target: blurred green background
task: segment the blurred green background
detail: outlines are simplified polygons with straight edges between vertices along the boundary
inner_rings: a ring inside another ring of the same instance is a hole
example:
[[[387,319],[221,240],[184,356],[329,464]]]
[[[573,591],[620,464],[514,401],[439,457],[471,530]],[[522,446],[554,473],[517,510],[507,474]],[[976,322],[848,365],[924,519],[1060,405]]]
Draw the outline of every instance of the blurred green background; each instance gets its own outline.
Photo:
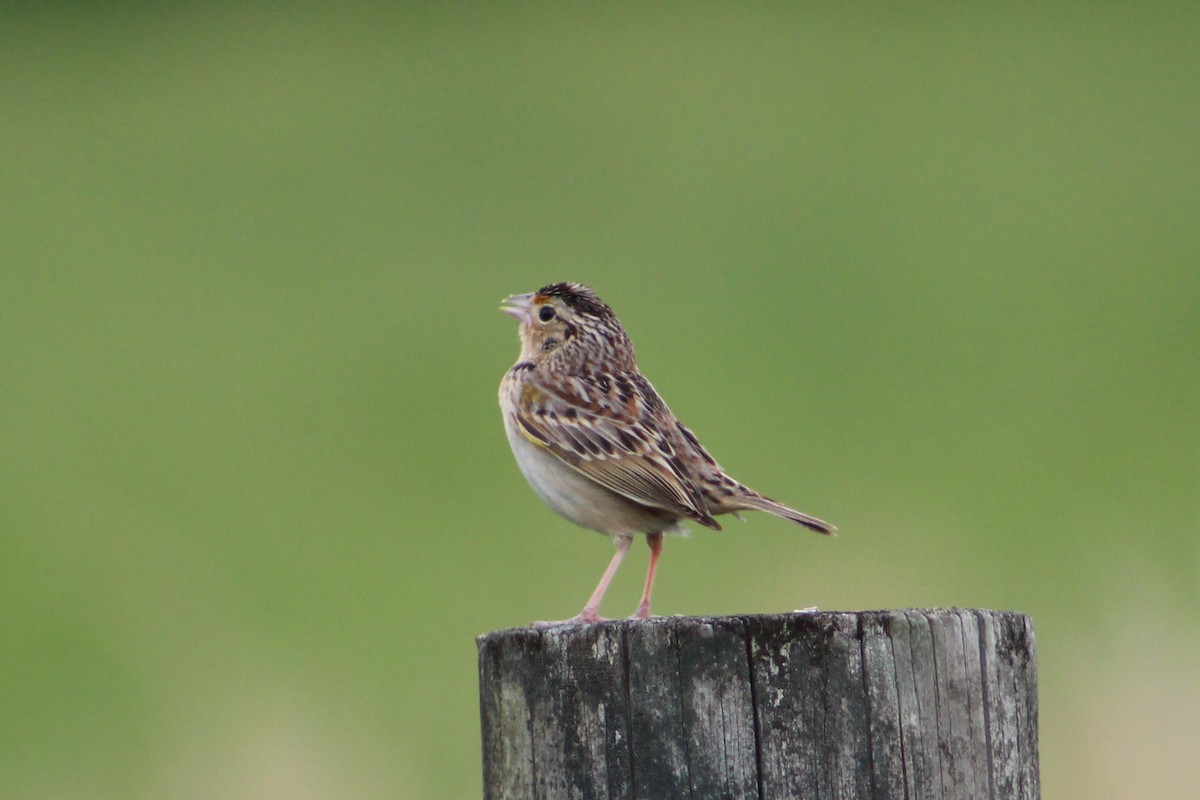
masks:
[[[552,516],[525,485],[508,452],[496,403],[497,382],[518,353],[514,322],[496,311],[500,297],[564,278],[591,283],[628,325],[644,372],[737,478],[841,526],[830,541],[765,515],[667,544],[654,605],[659,613],[711,614],[951,605],[1025,610],[1039,636],[1042,766],[1047,798],[1199,797],[1200,602],[1200,5],[956,6],[547,6],[118,4],[9,4],[0,27],[0,379],[0,795],[6,798],[475,797],[480,793],[475,634],[576,613],[611,555],[611,544]],[[607,614],[633,611],[646,562],[640,546],[608,595]]]

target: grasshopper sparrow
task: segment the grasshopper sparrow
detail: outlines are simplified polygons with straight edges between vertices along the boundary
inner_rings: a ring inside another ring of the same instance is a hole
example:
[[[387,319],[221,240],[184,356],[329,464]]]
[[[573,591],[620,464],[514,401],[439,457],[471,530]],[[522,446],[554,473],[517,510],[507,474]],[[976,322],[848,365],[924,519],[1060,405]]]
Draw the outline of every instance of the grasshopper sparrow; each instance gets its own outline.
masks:
[[[501,382],[499,398],[508,438],[518,466],[538,496],[556,513],[579,526],[613,536],[618,549],[581,613],[571,621],[596,622],[602,597],[636,535],[645,534],[651,551],[645,586],[635,617],[649,618],[652,586],[665,532],[679,531],[679,521],[690,520],[720,531],[715,515],[760,509],[826,534],[834,532],[834,526],[765,497],[728,476],[687,427],[678,421],[637,367],[632,342],[611,309],[587,286],[564,282],[547,285],[534,293],[509,296],[501,308],[519,320],[520,356]]]

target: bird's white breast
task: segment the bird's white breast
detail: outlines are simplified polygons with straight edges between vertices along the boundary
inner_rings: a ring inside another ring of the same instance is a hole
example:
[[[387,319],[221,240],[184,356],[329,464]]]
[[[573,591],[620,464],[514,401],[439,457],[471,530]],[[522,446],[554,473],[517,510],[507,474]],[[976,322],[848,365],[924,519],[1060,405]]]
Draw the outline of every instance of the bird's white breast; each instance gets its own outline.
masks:
[[[506,410],[504,421],[510,445],[519,468],[537,495],[557,514],[579,526],[607,534],[630,534],[659,532],[677,530],[676,520],[668,518],[661,512],[642,505],[609,490],[574,469],[545,448],[528,440],[522,433],[513,415]]]

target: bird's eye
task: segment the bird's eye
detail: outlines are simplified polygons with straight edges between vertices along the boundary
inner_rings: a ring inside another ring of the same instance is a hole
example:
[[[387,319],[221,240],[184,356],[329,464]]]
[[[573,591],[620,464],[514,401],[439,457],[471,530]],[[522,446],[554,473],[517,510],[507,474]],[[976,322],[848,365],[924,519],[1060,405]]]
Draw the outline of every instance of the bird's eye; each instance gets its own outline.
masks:
[[[543,305],[540,309],[538,315],[539,319],[543,322],[548,322],[555,317],[555,311],[553,307],[548,305]]]

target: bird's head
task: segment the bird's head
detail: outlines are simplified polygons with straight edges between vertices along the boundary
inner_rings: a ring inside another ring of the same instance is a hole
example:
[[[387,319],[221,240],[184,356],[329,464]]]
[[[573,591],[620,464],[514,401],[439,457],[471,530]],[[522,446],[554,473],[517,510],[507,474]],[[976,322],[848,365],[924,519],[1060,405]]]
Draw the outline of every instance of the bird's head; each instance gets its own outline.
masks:
[[[632,346],[622,326],[609,307],[588,287],[578,283],[562,282],[544,286],[536,292],[511,296],[502,301],[501,309],[519,320],[519,334],[522,348],[520,359],[537,364],[552,361],[571,364],[578,369],[600,361],[615,369],[630,369],[634,362]]]

